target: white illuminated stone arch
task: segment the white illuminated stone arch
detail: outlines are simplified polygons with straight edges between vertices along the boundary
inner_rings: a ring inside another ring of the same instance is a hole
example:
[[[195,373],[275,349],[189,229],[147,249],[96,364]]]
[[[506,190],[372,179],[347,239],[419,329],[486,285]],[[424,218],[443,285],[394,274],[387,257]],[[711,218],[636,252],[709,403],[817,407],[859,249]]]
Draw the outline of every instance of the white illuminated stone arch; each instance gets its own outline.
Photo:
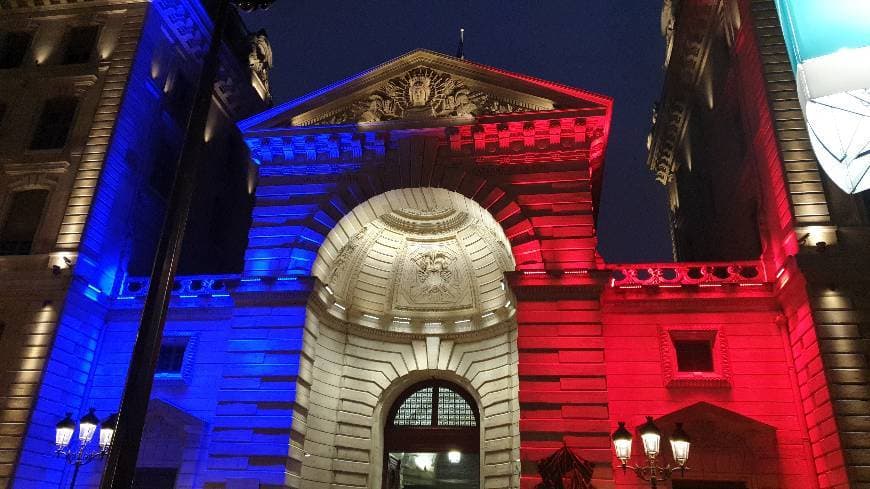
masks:
[[[503,274],[515,268],[509,242],[493,217],[477,203],[455,192],[434,188],[414,188],[390,191],[374,197],[353,209],[335,226],[320,249],[312,270],[317,282],[308,303],[303,352],[301,357],[287,481],[291,487],[359,487],[380,488],[383,456],[383,436],[387,413],[399,394],[410,385],[428,379],[446,380],[465,388],[475,400],[480,414],[481,452],[481,489],[519,487],[515,462],[519,457],[519,417],[515,301]]]
[[[453,209],[466,213],[473,219],[477,220],[500,241],[506,250],[511,250],[511,245],[499,224],[490,213],[476,202],[458,193],[441,188],[424,187],[392,190],[375,196],[357,206],[342,218],[328,234],[320,248],[312,268],[312,274],[325,283],[329,282],[327,272],[334,262],[340,251],[354,235],[358,234],[365,226],[385,214],[406,209],[431,212],[437,210]],[[513,256],[510,255],[510,270],[514,270]]]

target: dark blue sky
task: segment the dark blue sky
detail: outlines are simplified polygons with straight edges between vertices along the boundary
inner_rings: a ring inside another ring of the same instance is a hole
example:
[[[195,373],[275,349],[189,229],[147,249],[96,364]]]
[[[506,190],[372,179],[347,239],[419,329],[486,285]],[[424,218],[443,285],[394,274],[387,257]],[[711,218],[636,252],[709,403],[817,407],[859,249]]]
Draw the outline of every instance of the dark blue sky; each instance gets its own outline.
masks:
[[[459,27],[465,27],[465,57],[477,62],[609,95],[615,99],[614,117],[605,167],[604,185],[599,220],[599,250],[608,262],[670,261],[665,192],[645,167],[646,153],[645,142],[650,123],[651,107],[660,94],[662,80],[663,42],[659,32],[660,0],[401,0],[379,1],[330,0],[278,0],[271,10],[244,15],[250,29],[266,28],[273,46],[275,67],[272,73],[272,89],[276,104],[292,99],[417,48],[424,48],[455,55]]]

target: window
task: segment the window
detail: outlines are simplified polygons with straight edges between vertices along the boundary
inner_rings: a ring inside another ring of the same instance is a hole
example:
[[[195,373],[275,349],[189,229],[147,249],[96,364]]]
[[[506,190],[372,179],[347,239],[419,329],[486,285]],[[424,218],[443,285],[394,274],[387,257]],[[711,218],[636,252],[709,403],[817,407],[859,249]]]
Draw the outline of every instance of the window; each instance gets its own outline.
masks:
[[[179,68],[172,76],[168,77],[163,91],[167,94],[168,111],[176,121],[180,127],[184,127],[187,122],[187,117],[192,105],[192,99],[195,92],[195,88]]]
[[[683,372],[711,372],[714,370],[713,365],[713,355],[711,342],[706,340],[674,340],[674,347],[677,361],[678,371]]]
[[[6,213],[5,221],[0,232],[0,255],[25,255],[31,253],[34,239],[40,223],[49,192],[43,189],[16,192],[12,195],[11,202]]]
[[[162,342],[160,349],[157,363],[156,372],[160,374],[175,374],[180,375],[183,369],[186,351],[188,346],[189,337],[179,336],[173,337],[165,337]]]
[[[174,147],[164,138],[161,137],[157,139],[157,144],[154,149],[154,157],[152,163],[151,172],[149,176],[149,184],[154,191],[164,199],[168,199],[174,181],[176,170],[178,154]]]
[[[7,69],[19,67],[23,62],[26,53],[30,46],[32,38],[32,34],[25,32],[9,32],[0,35],[0,69]]]
[[[160,380],[189,382],[192,371],[193,361],[198,336],[188,333],[176,333],[164,334],[158,356],[154,379]]]
[[[417,390],[407,397],[397,410],[392,422],[396,426],[409,426],[472,427],[477,426],[476,415],[468,401],[457,392],[443,385],[437,385]]]
[[[726,388],[731,386],[731,376],[726,337],[722,326],[706,325],[685,325],[687,326],[662,327],[659,331],[663,373],[667,387],[691,387]]]
[[[60,149],[65,146],[74,118],[78,103],[76,97],[56,97],[46,101],[41,112],[38,123],[31,139],[30,150]]]
[[[61,64],[73,64],[86,63],[90,60],[99,35],[99,26],[81,26],[72,28],[67,32],[64,52],[61,60]]]
[[[390,489],[444,487],[470,489],[479,487],[480,449],[480,431],[476,403],[460,386],[440,380],[434,380],[413,385],[401,394],[391,408],[384,431],[384,479]]]

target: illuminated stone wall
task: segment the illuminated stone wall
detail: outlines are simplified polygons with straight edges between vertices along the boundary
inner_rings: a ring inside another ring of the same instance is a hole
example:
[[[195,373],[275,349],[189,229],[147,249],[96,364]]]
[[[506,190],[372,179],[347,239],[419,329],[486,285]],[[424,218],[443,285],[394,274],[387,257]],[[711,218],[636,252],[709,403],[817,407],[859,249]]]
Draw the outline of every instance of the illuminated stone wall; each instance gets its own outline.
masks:
[[[861,439],[868,429],[856,417],[867,397],[867,272],[870,268],[865,251],[870,245],[870,210],[867,195],[848,195],[836,186],[819,165],[810,140],[774,0],[726,0],[705,2],[666,2],[662,26],[668,48],[667,77],[660,110],[651,138],[650,167],[672,192],[672,208],[704,209],[710,195],[742,195],[747,187],[758,194],[756,229],[762,244],[761,257],[777,285],[800,395],[821,487],[843,487],[870,481]],[[715,165],[720,169],[708,188],[681,193],[677,190],[693,178],[681,156],[704,150],[692,145],[682,129],[714,132],[729,124],[746,149],[746,156],[737,170],[723,160]],[[706,120],[695,116],[686,100],[710,95],[738,102],[740,118]],[[744,241],[751,233],[729,226],[722,241],[708,243],[707,252],[721,258],[729,243]],[[715,71],[722,63],[716,48],[725,43],[728,70]],[[698,212],[701,223],[713,218],[709,210]],[[675,232],[675,246],[679,252],[680,232]],[[726,200],[720,209],[735,210]],[[718,83],[725,91],[709,91]],[[684,238],[695,239],[689,232]]]
[[[21,66],[0,72],[0,86],[6,105],[0,151],[0,223],[5,221],[9,200],[15,191],[46,188],[50,195],[29,255],[0,256],[0,315],[4,324],[0,348],[4,361],[2,381],[4,413],[0,449],[0,487],[40,487],[69,483],[71,468],[52,455],[55,423],[69,410],[76,418],[87,412],[91,397],[98,400],[100,418],[117,409],[117,398],[93,391],[97,378],[105,373],[96,360],[103,352],[104,322],[128,269],[148,261],[163,218],[165,201],[149,180],[155,167],[175,158],[165,147],[179,148],[190,97],[180,102],[169,82],[183,74],[195,81],[199,64],[189,61],[202,54],[207,18],[198,2],[68,2],[62,5],[18,1],[5,3],[0,30],[29,32],[34,35]],[[210,128],[227,145],[212,145],[205,153],[217,151],[241,166],[241,176],[221,160],[204,174],[212,182],[231,178],[232,184],[198,192],[194,214],[208,220],[216,194],[242,195],[238,202],[242,219],[223,218],[224,228],[246,228],[247,164],[233,119],[263,108],[246,59],[237,60],[225,55]],[[59,94],[77,97],[79,103],[66,145],[56,150],[26,150],[44,101]],[[87,61],[63,64],[68,27],[97,25],[100,32]],[[187,254],[223,267],[242,257],[240,248],[221,256],[212,247],[200,246]],[[123,382],[123,368],[116,373],[115,397]],[[192,227],[200,242],[209,233]],[[232,80],[246,81],[229,89]]]
[[[842,287],[820,275],[828,290],[808,285],[798,265],[808,268],[807,254],[791,259],[796,243],[779,174],[767,172],[759,185],[773,196],[764,216],[777,219],[762,235],[765,252],[760,260],[682,264],[610,265],[596,254],[595,219],[612,104],[606,97],[424,51],[415,51],[379,67],[239,123],[259,180],[243,273],[178,277],[165,334],[189,338],[182,373],[156,379],[139,466],[178,469],[177,488],[367,487],[380,481],[384,414],[404,387],[428,377],[452,381],[469,390],[481,410],[482,488],[532,488],[539,484],[538,462],[564,445],[593,464],[596,488],[644,486],[615,467],[609,437],[619,420],[636,429],[646,415],[657,416],[666,432],[679,420],[698,438],[688,477],[698,480],[747,480],[752,488],[847,486],[844,453],[860,466],[859,435],[842,451],[837,428],[862,429],[861,298],[860,287]],[[3,383],[39,399],[35,409],[10,395],[10,429],[20,441],[27,415],[32,417],[16,475],[16,488],[68,484],[70,472],[50,456],[52,427],[68,408],[78,413],[93,405],[103,417],[117,407],[148,280],[124,275],[106,265],[125,253],[110,248],[121,231],[109,225],[83,234],[82,248],[100,256],[78,267],[66,298],[68,271],[55,278],[42,260],[44,278],[32,288],[16,281],[17,292],[58,290],[46,296],[30,293],[1,340],[12,350]],[[675,367],[674,338],[705,338],[714,345],[712,372],[683,372]],[[98,186],[96,200],[115,211],[129,205],[122,158],[107,157],[104,175],[117,175],[123,186]],[[81,486],[95,487],[101,466],[95,463],[81,473]],[[154,80],[151,64],[134,65],[132,76]],[[412,81],[424,78],[441,92],[414,91]],[[428,262],[418,248],[444,248]],[[758,137],[773,141],[769,126],[759,125]],[[121,111],[141,94],[128,90]],[[758,143],[751,151],[757,158],[768,145]],[[398,89],[385,91],[383,80],[394,80]],[[150,105],[131,103],[137,116]],[[61,318],[52,309],[63,302]]]
[[[125,83],[133,70],[133,61],[143,28],[146,5],[130,4],[118,9],[107,9],[102,5],[65,5],[60,12],[22,1],[3,13],[3,30],[27,29],[35,36],[20,68],[3,71],[0,90],[8,97],[4,125],[12,129],[0,148],[0,157],[5,162],[0,177],[0,201],[7,200],[16,189],[45,188],[51,192],[30,256],[0,256],[0,305],[0,314],[7,325],[0,341],[0,354],[5,361],[2,385],[5,418],[2,422],[0,487],[8,487],[15,476],[15,487],[43,487],[47,481],[61,481],[65,467],[51,455],[56,419],[68,410],[83,415],[79,403],[87,388],[100,333],[105,297],[95,284],[104,283],[90,272],[73,273],[71,266],[79,261],[77,245],[112,134],[117,125]],[[26,152],[36,115],[46,99],[61,94],[76,96],[80,103],[65,146],[57,150]],[[64,26],[100,24],[102,32],[87,63],[61,66]]]

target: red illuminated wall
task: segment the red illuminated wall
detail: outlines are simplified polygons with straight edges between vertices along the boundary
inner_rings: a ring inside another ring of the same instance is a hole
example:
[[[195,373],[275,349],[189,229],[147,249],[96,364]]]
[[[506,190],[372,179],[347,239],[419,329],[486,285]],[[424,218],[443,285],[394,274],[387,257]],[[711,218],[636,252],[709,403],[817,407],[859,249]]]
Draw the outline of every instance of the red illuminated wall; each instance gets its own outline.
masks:
[[[685,0],[675,12],[674,45],[662,101],[684,100],[709,96],[703,83],[692,86],[691,75],[713,66],[713,71],[727,80],[715,79],[712,86],[726,86],[724,94],[715,93],[720,105],[737,99],[740,117],[736,120],[714,119],[707,124],[740,124],[746,150],[744,159],[732,173],[725,171],[709,191],[728,196],[741,186],[739,176],[751,175],[759,195],[758,224],[762,242],[763,286],[757,288],[728,285],[718,289],[648,281],[623,281],[624,288],[607,289],[602,298],[608,390],[611,421],[622,419],[637,426],[645,413],[670,419],[679,415],[739,425],[746,430],[764,432],[766,426],[774,429],[778,457],[759,466],[750,487],[848,488],[843,454],[831,399],[831,385],[826,373],[806,281],[794,258],[799,252],[795,226],[824,223],[828,219],[822,185],[813,156],[800,141],[803,127],[790,66],[781,43],[781,30],[772,0]],[[662,330],[670,328],[694,329],[715,328],[725,331],[730,381],[727,386],[701,382],[690,387],[669,382]],[[666,129],[679,126],[677,104],[666,105],[659,116],[657,138],[674,145],[673,154],[683,154],[682,139],[671,140]],[[722,29],[734,31],[726,61],[711,56],[711,45],[721,40]],[[680,194],[680,207],[692,208],[694,198],[703,203],[704,195],[687,195]],[[724,465],[741,466],[740,461],[719,456]],[[617,474],[616,483],[631,485],[632,479]],[[746,239],[737,232],[726,235],[729,240]],[[718,407],[743,417],[731,419]],[[700,131],[714,132],[722,127],[702,127]],[[692,477],[711,471],[701,467]],[[714,473],[709,477],[721,479],[728,475]],[[727,73],[715,69],[727,65]]]
[[[605,346],[601,311],[599,278],[582,274],[560,276],[556,274],[534,275],[519,273],[512,277],[511,286],[518,299],[517,312],[518,326],[520,423],[521,443],[521,489],[532,489],[540,482],[536,462],[548,456],[565,444],[582,457],[596,464],[593,479],[597,488],[608,487],[612,479],[608,398],[605,362]]]
[[[770,285],[752,287],[730,286],[706,289],[693,286],[674,288],[608,289],[602,299],[607,382],[612,430],[616,428],[616,420],[628,421],[628,426],[639,426],[647,415],[683,422],[695,442],[690,460],[691,478],[706,480],[752,480],[755,488],[815,488],[815,475],[793,371],[779,305]],[[671,340],[681,334],[699,338],[715,334],[716,375],[682,374],[676,371]],[[637,487],[635,475],[616,473],[617,486]],[[693,409],[698,403],[704,403],[732,412],[735,416],[709,408]],[[674,425],[660,422],[667,435]],[[640,444],[636,443],[635,453],[642,451]],[[757,439],[768,432],[767,441]]]
[[[795,265],[794,256],[799,250],[795,233],[797,207],[809,207],[805,201],[794,202],[790,193],[810,184],[803,183],[789,186],[784,168],[794,170],[814,168],[812,155],[794,160],[797,153],[777,140],[777,124],[789,124],[776,109],[789,100],[772,99],[772,80],[791,81],[790,72],[785,72],[782,78],[770,78],[771,67],[763,63],[760,37],[781,36],[771,2],[754,2],[747,0],[736,0],[744,23],[737,34],[733,54],[739,66],[735,95],[740,97],[744,115],[745,132],[753,155],[762,190],[767,234],[764,257],[770,270],[774,271],[778,301],[783,315],[779,324],[786,332],[786,347],[794,363],[791,367],[795,370],[800,410],[808,426],[808,435],[819,487],[849,487],[827,379],[825,373],[805,280]],[[788,70],[788,63],[782,62],[782,70]],[[790,161],[783,160],[787,152]]]
[[[595,464],[594,487],[648,487],[630,472],[626,475],[615,468],[609,436],[621,420],[634,432],[647,415],[655,416],[666,435],[681,421],[695,440],[688,477],[697,480],[749,481],[751,489],[831,487],[824,483],[833,474],[828,467],[817,467],[814,451],[820,428],[804,416],[803,368],[795,369],[794,351],[777,285],[758,262],[610,266],[614,270],[583,273],[516,273],[510,282],[518,298],[522,488],[534,488],[539,481],[536,463],[564,444]],[[679,373],[673,347],[674,338],[713,338],[715,371],[709,374]],[[636,436],[635,463],[640,461],[641,448]]]

